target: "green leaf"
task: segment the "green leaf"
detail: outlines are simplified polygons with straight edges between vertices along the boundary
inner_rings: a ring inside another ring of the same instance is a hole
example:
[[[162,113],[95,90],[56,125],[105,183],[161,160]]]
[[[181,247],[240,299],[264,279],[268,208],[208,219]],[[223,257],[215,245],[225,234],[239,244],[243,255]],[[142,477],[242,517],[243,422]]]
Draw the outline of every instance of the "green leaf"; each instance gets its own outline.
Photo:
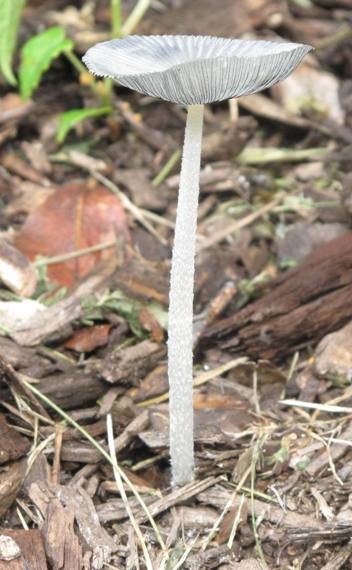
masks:
[[[8,82],[15,86],[17,82],[12,70],[12,59],[15,48],[20,20],[22,10],[25,4],[25,0],[0,0],[0,70]]]
[[[19,71],[20,87],[20,91],[21,95],[24,99],[28,99],[39,84],[43,73],[49,68],[52,61],[65,51],[71,51],[74,45],[72,40],[66,37],[64,29],[60,27],[52,27],[37,35],[28,40],[21,49],[21,62]]]
[[[62,113],[59,117],[59,124],[56,138],[58,143],[62,143],[65,139],[70,129],[80,122],[88,118],[92,118],[100,116],[111,113],[112,108],[108,106],[104,107],[83,109],[78,109],[72,110]]]

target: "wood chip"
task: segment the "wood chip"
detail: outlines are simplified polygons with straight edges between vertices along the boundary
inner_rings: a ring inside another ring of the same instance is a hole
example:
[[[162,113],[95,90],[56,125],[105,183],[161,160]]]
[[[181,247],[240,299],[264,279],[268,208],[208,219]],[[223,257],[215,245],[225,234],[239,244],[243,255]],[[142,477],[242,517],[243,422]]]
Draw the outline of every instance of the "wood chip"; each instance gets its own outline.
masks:
[[[59,570],[81,570],[82,558],[82,546],[74,529],[74,522],[76,522],[81,534],[92,553],[91,562],[91,569],[96,570],[103,568],[104,564],[110,561],[111,553],[117,549],[114,541],[100,525],[96,510],[90,497],[82,488],[58,485],[49,487],[41,483],[33,483],[29,491],[29,496],[45,517],[44,532],[49,558],[55,569]]]
[[[0,239],[0,279],[7,287],[20,296],[29,297],[35,292],[38,280],[38,273],[36,267],[17,249],[2,239]]]
[[[210,487],[212,487],[220,481],[221,477],[209,477],[201,481],[195,481],[190,483],[179,489],[174,490],[166,496],[150,505],[149,510],[153,518],[173,506],[184,502],[198,495]],[[148,520],[144,511],[141,511],[136,514],[136,519],[139,524],[146,522]]]
[[[315,250],[299,266],[284,273],[271,283],[269,292],[243,309],[209,327],[204,334],[205,338],[218,336],[223,339],[219,346],[253,356],[270,359],[289,354],[307,345],[312,339],[316,340],[346,323],[347,319],[352,317],[352,305],[350,301],[352,294],[352,232],[346,232],[341,236]]]
[[[41,533],[38,529],[31,529],[27,530],[21,529],[0,529],[0,570],[47,570],[47,564],[43,541]],[[11,555],[9,549],[10,544],[7,541],[7,558],[4,554],[4,539],[11,540],[11,551]]]
[[[20,434],[15,430],[7,425],[6,417],[0,413],[0,465],[10,461],[18,459],[24,456],[29,450],[31,446],[31,442]]]
[[[280,524],[280,529],[296,527],[309,529],[317,527],[317,521],[309,515],[305,515],[298,513],[285,511],[279,507],[272,504],[257,500],[253,501],[254,511],[256,516],[269,521],[274,524]],[[198,495],[198,498],[201,502],[212,505],[222,510],[225,508],[231,496],[231,492],[218,484],[205,492]],[[232,507],[239,508],[241,501],[241,497],[237,496],[233,498]],[[250,513],[251,511],[251,503],[249,499],[245,498],[244,504]],[[280,532],[277,529],[277,538]]]
[[[90,362],[86,369],[94,373],[109,383],[126,382],[137,385],[143,377],[155,367],[166,354],[165,347],[147,340],[133,346],[118,350],[112,353],[105,359],[100,361]]]
[[[81,302],[91,294],[103,288],[106,280],[111,274],[114,269],[116,264],[114,260],[111,261],[101,266],[101,270],[87,279],[69,296],[65,299],[48,308],[39,315],[37,315],[35,320],[22,329],[16,331],[13,337],[19,344],[26,346],[35,346],[55,333],[55,337],[64,329],[84,314],[84,309]]]
[[[334,462],[341,458],[350,448],[349,442],[351,441],[352,437],[352,422],[347,427],[339,436],[341,443],[333,443],[329,447],[329,449],[325,448],[320,452],[317,455],[306,468],[307,473],[312,476],[316,476],[324,467],[328,466],[331,461]],[[344,440],[346,443],[342,443]]]
[[[13,462],[1,467],[0,472],[0,517],[4,516],[15,500],[21,488],[25,475],[27,465],[27,461],[25,458],[18,461]]]

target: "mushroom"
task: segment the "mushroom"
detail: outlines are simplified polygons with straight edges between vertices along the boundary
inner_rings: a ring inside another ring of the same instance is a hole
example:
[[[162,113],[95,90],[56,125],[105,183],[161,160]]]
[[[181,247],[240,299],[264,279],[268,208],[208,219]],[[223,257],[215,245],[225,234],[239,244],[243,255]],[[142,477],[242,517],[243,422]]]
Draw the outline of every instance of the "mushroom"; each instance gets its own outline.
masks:
[[[194,475],[194,464],[192,342],[195,250],[203,116],[204,104],[251,94],[269,87],[288,76],[312,48],[307,45],[285,42],[259,41],[232,39],[207,36],[133,36],[99,43],[88,50],[82,60],[93,74],[112,78],[122,85],[144,94],[187,106],[188,110],[183,151],[171,272],[168,337],[168,363],[171,467],[173,485],[181,485],[190,481]]]

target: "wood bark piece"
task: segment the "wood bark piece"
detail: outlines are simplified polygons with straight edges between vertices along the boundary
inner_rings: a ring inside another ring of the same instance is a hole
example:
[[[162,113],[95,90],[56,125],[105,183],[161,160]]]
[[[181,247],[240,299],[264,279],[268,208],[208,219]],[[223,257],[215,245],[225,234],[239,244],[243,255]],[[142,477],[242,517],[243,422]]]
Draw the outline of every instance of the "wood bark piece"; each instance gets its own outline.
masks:
[[[1,552],[0,553],[0,570],[47,570],[47,565],[45,552],[42,537],[40,531],[36,529],[25,530],[21,529],[0,529],[0,537],[10,537],[18,547],[19,552],[19,556],[10,560],[2,559]]]
[[[268,359],[282,357],[303,347],[312,341],[317,341],[327,334],[346,324],[352,317],[352,232],[348,232],[330,242],[321,246],[311,254],[297,267],[285,273],[273,281],[269,286],[269,292],[259,299],[238,312],[219,321],[205,332],[204,339],[219,337],[221,347],[246,354],[256,358],[260,357]]]
[[[44,394],[65,410],[70,409],[83,407],[88,404],[96,401],[104,395],[107,390],[107,386],[104,381],[99,378],[94,374],[90,374],[78,369],[65,373],[52,374],[36,383],[36,387]]]
[[[154,499],[154,497],[148,496],[144,497],[145,502],[151,515],[154,518],[176,505],[181,505],[211,487],[217,484],[221,479],[221,477],[209,477],[201,481],[193,481],[181,488],[176,489],[161,499]],[[112,499],[107,502],[103,503],[96,508],[101,522],[116,521],[122,521],[127,519],[128,515],[121,499]],[[129,500],[130,506],[137,520],[138,524],[143,524],[149,520],[145,512],[141,507],[137,499],[132,496]]]
[[[33,483],[29,490],[29,496],[33,502],[40,511],[45,520],[42,530],[47,556],[53,570],[81,570],[82,566],[82,550],[77,536],[74,530],[74,505],[64,507],[59,498],[43,483]]]
[[[113,260],[101,267],[101,271],[89,277],[68,297],[48,308],[40,314],[36,316],[35,320],[22,329],[17,329],[12,336],[16,342],[24,346],[34,346],[55,335],[57,337],[75,321],[84,315],[85,310],[82,303],[88,296],[104,287],[106,280],[112,273],[117,263]]]
[[[0,413],[0,465],[9,461],[21,458],[29,451],[31,444],[29,440],[21,435],[16,431],[8,426],[4,415]]]
[[[53,485],[49,487],[42,483],[33,483],[29,490],[29,495],[31,499],[41,512],[45,519],[44,526],[42,530],[45,538],[48,556],[54,570],[80,570],[82,566],[82,547],[78,536],[75,531],[74,523],[77,523],[80,533],[91,552],[91,570],[99,570],[110,560],[111,554],[117,547],[114,541],[106,531],[101,527],[93,502],[89,496],[83,489],[76,487]]]
[[[48,418],[49,417],[47,413],[43,407],[40,402],[38,402],[30,390],[21,381],[20,374],[16,372],[10,364],[0,355],[0,380],[8,385],[13,388],[21,394],[23,394],[31,403],[31,404],[36,411]]]
[[[350,447],[349,443],[352,437],[352,422],[346,428],[339,436],[342,442],[347,442],[345,443],[332,443],[328,450],[325,446],[322,451],[319,451],[306,468],[306,472],[313,477],[316,477],[321,470],[329,465],[331,461],[333,462],[337,461],[343,457]]]
[[[340,377],[348,380],[352,380],[352,320],[348,325],[337,331],[328,335],[321,340],[315,351],[315,356],[314,369],[320,376],[327,377]]]
[[[272,523],[280,526],[280,529],[290,528],[313,529],[318,526],[318,522],[312,516],[294,512],[284,511],[281,507],[258,500],[253,500],[253,506],[256,517],[267,520]],[[213,506],[221,511],[225,509],[233,493],[220,485],[216,485],[206,491],[199,494],[197,499],[202,503]],[[239,509],[241,502],[241,497],[238,495],[232,497],[232,501],[231,508]],[[251,503],[250,499],[245,498],[243,504],[247,512],[251,513]],[[275,529],[276,536],[279,537],[279,530]]]
[[[105,359],[101,361],[90,362],[87,366],[87,370],[96,374],[108,382],[113,383],[122,382],[137,385],[144,376],[153,369],[166,354],[165,347],[147,340],[127,348],[118,350],[112,353]]]
[[[23,459],[1,466],[0,471],[0,517],[4,516],[15,500],[21,488],[25,475],[27,464],[27,459]]]
[[[268,566],[264,563],[262,561],[251,558],[251,559],[244,560],[238,563],[234,563],[231,567],[226,567],[222,570],[226,570],[226,568],[233,570],[268,570]]]
[[[27,257],[13,246],[8,243],[4,240],[0,238],[0,280],[8,287],[18,295],[26,297],[30,297],[35,291],[38,279],[38,273],[35,265],[31,264]]]
[[[149,423],[149,410],[144,410],[135,418],[131,421],[121,434],[114,439],[115,449],[117,453],[121,452],[130,442],[131,440],[148,427]]]
[[[66,487],[59,487],[59,493],[60,499],[66,506],[73,505],[75,509],[75,519],[81,533],[92,552],[92,569],[99,569],[103,568],[105,564],[109,562],[111,557],[111,553],[116,551],[117,547],[113,539],[101,525],[92,500],[87,493],[82,487]]]
[[[11,339],[7,337],[0,337],[0,357],[6,360],[6,362],[12,366],[17,370],[22,369],[31,369],[38,370],[45,369],[50,362],[47,358],[40,356],[36,353],[36,349],[21,347]]]
[[[331,558],[327,564],[322,567],[321,570],[339,570],[348,560],[352,554],[352,542],[349,540],[348,544],[340,548],[338,553]]]
[[[81,570],[82,564],[82,550],[77,536],[74,531],[74,505],[69,505],[65,509],[58,498],[52,498],[47,506],[46,515],[46,519],[42,530],[45,541],[47,555],[53,570]]]
[[[82,407],[103,397],[109,387],[106,381],[117,385],[131,383],[137,385],[160,361],[166,354],[165,347],[149,341],[144,341],[136,345],[119,350],[102,360],[89,360],[84,370],[72,368],[69,372],[51,374],[37,382],[35,387],[65,410]]]
[[[193,481],[185,485],[181,488],[173,491],[166,496],[149,505],[149,511],[152,517],[154,517],[167,510],[171,507],[177,504],[181,504],[191,498],[195,497],[210,487],[212,487],[220,481],[221,477],[209,477],[201,481]],[[140,524],[146,522],[148,519],[144,510],[140,510],[136,515],[136,521]]]
[[[164,305],[168,305],[169,275],[169,271],[168,264],[161,262],[155,262],[139,257],[131,259],[128,263],[116,269],[111,279],[112,285],[115,289],[120,289],[129,297],[142,301],[149,301],[154,300]]]

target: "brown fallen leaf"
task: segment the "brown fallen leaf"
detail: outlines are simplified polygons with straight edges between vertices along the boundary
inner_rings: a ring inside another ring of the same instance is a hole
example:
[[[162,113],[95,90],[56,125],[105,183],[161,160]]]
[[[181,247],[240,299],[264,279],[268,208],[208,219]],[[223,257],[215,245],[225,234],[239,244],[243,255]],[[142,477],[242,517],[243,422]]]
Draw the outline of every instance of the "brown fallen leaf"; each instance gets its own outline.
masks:
[[[103,187],[85,182],[76,182],[64,186],[54,191],[34,213],[30,214],[16,239],[16,247],[24,254],[31,259],[35,259],[39,255],[47,257],[62,255],[99,244],[115,240],[121,244],[122,250],[124,244],[129,242],[129,233],[124,211],[119,198]],[[48,266],[48,277],[64,286],[70,286],[91,271],[99,261],[109,259],[116,255],[116,248],[112,246],[101,251],[87,254]]]
[[[145,330],[151,333],[151,339],[155,342],[159,344],[163,343],[164,337],[164,331],[155,317],[145,306],[139,313],[138,317],[141,324]]]
[[[198,410],[215,409],[236,409],[240,409],[246,411],[248,410],[248,402],[245,401],[228,394],[223,394],[215,392],[206,393],[194,393],[193,403],[194,409]]]
[[[65,347],[69,349],[84,353],[93,351],[97,347],[107,345],[109,334],[111,328],[111,324],[103,324],[101,325],[95,325],[90,327],[86,327],[76,330],[72,336],[65,342]]]
[[[224,517],[220,525],[218,536],[217,540],[220,545],[228,541],[231,534],[236,517],[238,517],[238,523],[240,526],[246,524],[249,512],[249,504],[244,504],[241,506],[235,506],[231,507],[228,513]],[[241,511],[239,512],[240,507]]]

